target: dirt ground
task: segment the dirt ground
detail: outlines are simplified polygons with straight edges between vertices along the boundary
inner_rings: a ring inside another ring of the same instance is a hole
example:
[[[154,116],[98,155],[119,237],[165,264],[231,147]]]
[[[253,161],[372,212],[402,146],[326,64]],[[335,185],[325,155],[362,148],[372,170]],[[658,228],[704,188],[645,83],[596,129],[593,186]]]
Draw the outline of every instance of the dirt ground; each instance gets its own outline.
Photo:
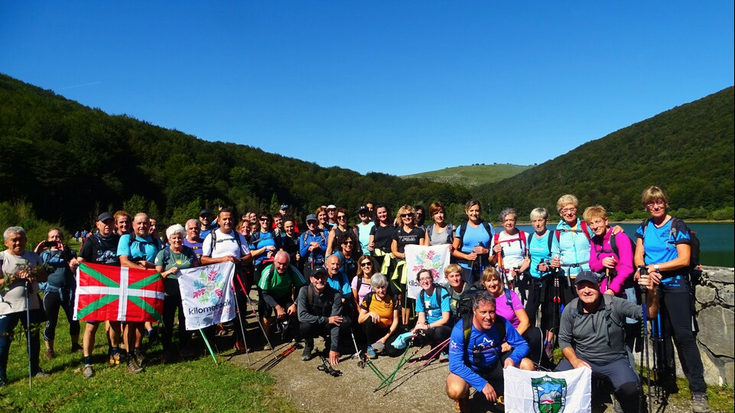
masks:
[[[296,408],[305,413],[345,413],[352,406],[361,413],[385,413],[386,407],[391,406],[423,413],[443,413],[455,411],[454,402],[444,394],[445,382],[448,371],[448,364],[434,360],[418,372],[417,368],[424,362],[408,363],[396,375],[390,388],[374,391],[382,381],[368,366],[361,367],[359,361],[350,354],[343,355],[337,368],[342,374],[337,378],[317,369],[322,364],[318,356],[308,361],[301,361],[302,349],[300,345],[294,352],[284,358],[269,371],[276,379],[278,387]],[[256,370],[288,348],[292,343],[276,344],[274,352],[262,350],[263,340],[255,320],[249,320],[248,332],[250,353],[237,355],[231,358],[231,362]],[[503,412],[502,405],[489,404],[481,394],[472,394],[470,402],[471,412]],[[372,363],[385,376],[391,375],[401,358],[381,357]],[[427,345],[416,352],[416,348],[409,349],[407,357],[420,357],[430,349]],[[593,407],[594,413],[613,412],[612,405],[608,403]],[[316,339],[316,350],[324,350],[322,339]]]

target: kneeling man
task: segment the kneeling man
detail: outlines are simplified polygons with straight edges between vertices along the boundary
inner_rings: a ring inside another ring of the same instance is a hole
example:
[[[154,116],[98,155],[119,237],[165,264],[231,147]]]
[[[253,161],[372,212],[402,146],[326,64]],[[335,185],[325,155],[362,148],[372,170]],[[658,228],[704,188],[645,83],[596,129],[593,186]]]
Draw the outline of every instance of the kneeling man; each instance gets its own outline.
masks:
[[[527,343],[509,322],[496,314],[496,303],[494,295],[486,291],[481,291],[474,296],[472,304],[473,312],[470,324],[466,321],[456,323],[451,333],[449,355],[449,365],[450,373],[447,378],[447,395],[457,402],[456,409],[461,412],[467,410],[467,402],[469,398],[469,387],[471,386],[483,394],[488,401],[495,402],[503,393],[503,368],[511,366],[519,366],[529,350]],[[501,346],[506,341],[513,350],[502,354]]]
[[[298,318],[300,325],[300,335],[305,341],[305,347],[301,359],[305,361],[311,359],[314,346],[314,338],[318,336],[325,337],[329,334],[329,360],[332,365],[337,365],[339,361],[339,343],[340,333],[349,331],[350,321],[348,317],[343,315],[342,294],[327,284],[327,270],[323,267],[316,267],[310,276],[310,284],[305,286],[300,290],[297,298]]]
[[[602,378],[612,383],[616,399],[624,412],[638,412],[641,390],[638,376],[631,363],[625,345],[625,333],[626,317],[642,320],[643,316],[641,307],[625,299],[601,293],[597,274],[590,271],[583,271],[577,275],[575,286],[578,297],[572,300],[565,308],[560,320],[559,345],[565,358],[557,366],[556,371],[563,371],[581,367],[591,368],[593,376]],[[657,294],[647,274],[642,274],[638,284],[648,289],[646,304],[648,316],[652,318],[656,316],[658,304]]]

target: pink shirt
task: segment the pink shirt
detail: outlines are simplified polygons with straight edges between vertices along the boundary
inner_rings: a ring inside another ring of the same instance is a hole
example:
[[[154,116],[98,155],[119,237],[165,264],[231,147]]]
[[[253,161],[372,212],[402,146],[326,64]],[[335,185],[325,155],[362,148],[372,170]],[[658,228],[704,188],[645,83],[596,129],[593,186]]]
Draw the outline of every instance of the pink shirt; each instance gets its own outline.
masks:
[[[617,256],[612,250],[610,243],[610,237],[613,231],[608,230],[601,241],[599,236],[594,236],[591,240],[590,258],[589,263],[591,270],[603,275],[603,279],[600,291],[604,292],[608,289],[613,290],[616,295],[622,295],[624,283],[634,274],[634,260],[633,245],[629,238],[625,233],[621,232],[615,235],[616,245],[618,252]],[[602,263],[603,259],[614,255],[618,261],[615,267],[617,274],[608,285],[607,277],[605,277],[605,268]]]

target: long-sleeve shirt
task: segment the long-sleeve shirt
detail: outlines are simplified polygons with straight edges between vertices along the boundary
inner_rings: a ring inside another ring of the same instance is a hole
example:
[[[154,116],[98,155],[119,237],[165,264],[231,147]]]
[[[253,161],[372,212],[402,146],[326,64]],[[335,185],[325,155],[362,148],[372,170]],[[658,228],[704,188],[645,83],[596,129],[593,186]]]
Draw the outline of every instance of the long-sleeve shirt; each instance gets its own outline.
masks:
[[[300,256],[304,258],[310,264],[314,261],[321,261],[321,265],[326,260],[324,255],[327,248],[327,234],[319,228],[315,234],[310,231],[307,231],[299,237],[299,246]],[[319,247],[309,252],[309,248],[312,242],[318,242]]]
[[[624,289],[624,285],[628,280],[632,278],[634,272],[633,257],[633,245],[628,236],[622,232],[612,235],[612,231],[608,230],[603,237],[595,236],[591,239],[591,244],[589,264],[592,271],[603,274],[606,272],[602,262],[604,258],[612,256],[616,257],[617,263],[614,269],[616,274],[609,283],[607,277],[604,278],[601,287],[601,292],[610,289],[614,291],[616,295],[620,295]],[[617,254],[613,251],[610,241],[611,236],[615,236],[615,241],[617,249]]]
[[[302,288],[299,292],[296,302],[298,313],[298,319],[300,323],[307,323],[330,327],[331,345],[330,350],[338,351],[340,326],[329,324],[329,316],[342,316],[342,294],[328,285],[320,293],[310,284]],[[311,295],[311,303],[308,297]]]
[[[486,370],[501,360],[500,347],[502,343],[497,326],[493,325],[489,330],[479,330],[473,325],[466,345],[462,321],[454,326],[450,339],[449,354],[449,367],[450,371],[463,379],[480,393],[488,382],[477,373]],[[529,348],[527,343],[509,322],[501,317],[497,317],[496,322],[502,320],[505,324],[505,340],[513,349],[509,357],[518,366],[523,358],[528,354]],[[482,357],[474,357],[475,348],[480,351]]]

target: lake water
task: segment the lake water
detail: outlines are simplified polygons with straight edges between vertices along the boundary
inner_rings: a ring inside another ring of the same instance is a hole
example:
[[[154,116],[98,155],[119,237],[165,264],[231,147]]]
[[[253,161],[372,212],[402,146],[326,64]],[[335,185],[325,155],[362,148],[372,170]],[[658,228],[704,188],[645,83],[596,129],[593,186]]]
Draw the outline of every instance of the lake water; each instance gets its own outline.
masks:
[[[700,259],[703,265],[727,267],[735,267],[735,224],[731,222],[729,223],[695,223],[687,224],[697,235],[700,241],[701,256]],[[634,241],[635,239],[634,233],[640,224],[621,224],[625,231]],[[534,232],[533,227],[529,225],[519,225],[518,227],[522,230],[530,233]],[[548,229],[554,229],[556,225],[550,224]]]

